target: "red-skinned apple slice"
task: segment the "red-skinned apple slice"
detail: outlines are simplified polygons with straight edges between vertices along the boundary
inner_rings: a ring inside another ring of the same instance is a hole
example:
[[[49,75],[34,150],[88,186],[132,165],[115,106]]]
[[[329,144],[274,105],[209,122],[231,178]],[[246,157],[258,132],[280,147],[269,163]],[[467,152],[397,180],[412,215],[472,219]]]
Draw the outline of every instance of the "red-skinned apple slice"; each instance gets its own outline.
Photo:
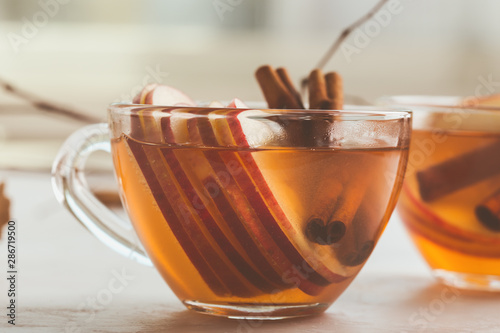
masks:
[[[234,98],[228,105],[227,107],[230,108],[241,108],[248,109],[248,107],[244,102],[237,98]]]
[[[401,196],[398,210],[409,229],[423,237],[432,241],[439,245],[454,251],[466,254],[487,257],[500,257],[500,240],[496,237],[489,237],[461,229],[447,222],[427,209],[423,203],[419,201],[407,185],[403,185],[403,195]]]
[[[217,152],[204,150],[191,150],[188,155],[186,151],[180,160],[186,173],[180,172],[175,176],[182,181],[183,187],[195,195],[195,188],[200,188],[200,183],[207,189],[207,193],[213,193],[208,196],[201,193],[197,195],[197,206],[206,205],[215,219],[205,219],[207,230],[218,245],[225,244],[229,248],[231,243],[230,239],[240,244],[240,250],[245,254],[247,259],[274,287],[274,291],[289,288],[290,284],[283,282],[280,275],[275,272],[265,257],[253,242],[250,236],[244,230],[242,220],[254,218],[250,209],[235,210],[224,193],[228,191],[233,192],[239,190],[227,171],[222,171],[225,166]],[[177,112],[173,112],[172,125],[174,136],[186,137],[185,132],[189,132],[191,144],[208,144],[204,139],[203,143],[197,129],[196,118],[193,114],[191,117],[180,110]],[[263,284],[258,275],[245,273],[246,277],[258,286]],[[232,263],[238,267],[247,265],[244,258],[240,257]],[[243,194],[237,207],[249,206]],[[233,234],[228,240],[221,228]],[[221,172],[225,172],[224,177],[224,187],[220,183]],[[239,253],[234,247],[230,252]],[[210,198],[213,205],[205,201]]]
[[[166,162],[162,160],[159,148],[141,144],[125,137],[130,150],[137,161],[141,161],[138,165],[151,189],[152,193],[170,228],[191,261],[209,287],[216,293],[220,295],[234,295],[244,297],[248,297],[254,294],[232,273],[231,270],[214,250],[198,228],[195,216],[181,194],[181,190],[172,183],[166,175],[169,168]],[[152,124],[154,118],[150,116],[143,119],[144,139],[155,130],[156,125]],[[179,215],[179,207],[184,207],[183,213]]]
[[[193,202],[196,202],[195,210],[203,213],[203,222],[207,232],[229,258],[231,262],[246,279],[260,289],[266,292],[271,292],[275,290],[277,286],[283,287],[283,283],[277,275],[273,276],[269,270],[264,270],[261,275],[254,270],[234,247],[229,239],[219,225],[217,221],[225,220],[230,217],[230,225],[237,225],[237,221],[232,220],[237,214],[229,204],[223,194],[217,188],[216,195],[207,196],[197,192],[195,188],[200,188],[200,179],[206,187],[208,182],[212,186],[218,186],[212,176],[215,172],[210,167],[214,157],[212,153],[208,151],[191,151],[186,161],[184,160],[188,154],[184,152],[182,159],[167,149],[163,149],[166,159],[170,161],[170,164],[176,166],[175,176],[184,190],[185,195]],[[246,251],[248,257],[252,259],[256,268],[262,268],[257,264],[261,262],[254,258],[259,255],[253,251]],[[276,285],[272,286],[265,278],[271,278]],[[213,210],[218,209],[223,218],[218,218],[218,213]],[[188,126],[189,133],[193,132],[193,126]],[[177,130],[173,131],[174,135],[180,130],[177,126]],[[210,204],[211,197],[215,205]],[[182,163],[186,167],[181,167]],[[245,242],[245,245],[250,246],[250,245]],[[223,210],[219,209],[222,205]]]
[[[351,276],[357,272],[357,268],[352,270],[343,268],[340,264],[328,259],[332,257],[328,254],[330,250],[325,247],[310,242],[305,236],[304,232],[291,223],[269,186],[263,174],[259,165],[250,151],[243,150],[238,153],[253,182],[252,186],[256,187],[265,199],[265,204],[270,210],[269,219],[265,226],[270,234],[275,237],[276,242],[293,263],[299,262],[307,266],[309,271],[313,267],[311,277],[315,276],[318,280],[325,279],[331,282],[339,282]],[[218,133],[217,137],[222,145],[235,144],[243,148],[257,147],[266,143],[269,138],[280,135],[280,130],[274,127],[279,125],[272,121],[265,122],[267,129],[261,120],[252,122],[251,117],[257,117],[262,118],[270,116],[263,111],[255,110],[232,110],[227,113],[227,123],[218,117],[213,120],[214,127]],[[226,135],[228,131],[233,135],[229,139]],[[321,258],[327,258],[323,262]]]
[[[168,223],[172,232],[187,256],[199,273],[201,277],[208,286],[215,294],[223,296],[231,293],[231,290],[221,280],[216,271],[210,266],[200,250],[196,247],[192,245],[192,242],[181,221],[177,216],[172,206],[166,196],[163,188],[154,175],[154,170],[146,163],[137,163],[144,176],[150,190],[163,216],[168,217]],[[133,156],[136,160],[143,161],[148,159],[140,144],[125,136],[124,138]]]

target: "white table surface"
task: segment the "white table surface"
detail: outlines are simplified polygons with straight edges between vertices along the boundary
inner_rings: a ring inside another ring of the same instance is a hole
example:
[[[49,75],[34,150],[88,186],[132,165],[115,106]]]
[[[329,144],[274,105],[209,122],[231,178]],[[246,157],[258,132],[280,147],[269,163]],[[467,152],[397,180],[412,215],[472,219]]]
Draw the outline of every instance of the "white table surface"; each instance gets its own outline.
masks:
[[[396,214],[392,218],[386,231],[372,256],[358,277],[337,301],[322,315],[308,318],[276,322],[252,322],[215,318],[187,311],[153,268],[144,267],[113,252],[99,242],[56,202],[52,193],[49,174],[7,171],[0,171],[0,179],[7,182],[7,194],[12,200],[12,217],[18,224],[18,290],[16,327],[7,324],[7,317],[3,313],[7,304],[7,279],[0,279],[0,305],[3,310],[0,316],[0,331],[25,332],[402,332],[500,332],[500,294],[481,294],[459,291],[455,298],[452,289],[435,283],[425,263],[420,259]],[[123,270],[133,278],[120,293],[114,294],[106,304],[95,310],[89,302],[107,288],[114,272]],[[4,238],[0,242],[0,268],[6,272],[6,242]]]

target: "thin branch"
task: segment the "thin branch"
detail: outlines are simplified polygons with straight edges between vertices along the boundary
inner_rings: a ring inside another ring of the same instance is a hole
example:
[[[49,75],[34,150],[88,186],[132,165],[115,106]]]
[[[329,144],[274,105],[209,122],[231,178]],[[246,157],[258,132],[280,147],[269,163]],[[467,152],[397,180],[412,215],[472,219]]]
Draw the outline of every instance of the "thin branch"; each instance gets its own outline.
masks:
[[[85,123],[95,123],[100,122],[100,119],[85,114],[85,113],[73,110],[63,106],[58,105],[54,103],[46,101],[39,97],[35,96],[20,89],[0,78],[0,88],[11,94],[16,96],[28,102],[36,108],[44,112],[60,115],[75,120]]]
[[[343,30],[340,35],[320,61],[318,63],[316,68],[323,69],[328,62],[334,55],[340,47],[344,41],[351,33],[362,25],[374,16],[389,0],[380,0],[368,13]]]
[[[315,68],[324,69],[329,60],[333,57],[340,47],[345,40],[354,31],[374,16],[389,0],[380,0],[369,12],[344,29],[327,52],[320,60]],[[307,85],[307,78],[302,80],[301,85],[303,90]]]

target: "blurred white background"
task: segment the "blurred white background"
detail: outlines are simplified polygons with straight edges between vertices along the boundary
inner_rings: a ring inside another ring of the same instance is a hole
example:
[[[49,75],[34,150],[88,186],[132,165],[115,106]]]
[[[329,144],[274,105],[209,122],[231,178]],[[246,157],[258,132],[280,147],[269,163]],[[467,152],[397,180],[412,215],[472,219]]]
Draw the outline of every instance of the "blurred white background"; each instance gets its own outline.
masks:
[[[343,28],[367,12],[378,1],[374,0],[126,0],[119,1],[105,0],[0,0],[0,78],[33,93],[78,109],[105,120],[107,104],[128,98],[146,82],[160,82],[180,88],[197,100],[227,100],[237,97],[246,100],[263,99],[252,72],[265,62],[275,66],[286,66],[297,81],[312,69]],[[500,81],[500,0],[445,0],[392,0],[393,13],[386,7],[387,15],[362,28],[346,41],[351,53],[339,52],[325,69],[339,71],[344,77],[346,93],[373,101],[382,95],[399,94],[434,94],[473,95],[479,77],[492,76],[494,81]],[[0,95],[0,136],[4,152],[11,151],[8,156],[0,154],[0,159],[12,158],[12,152],[40,146],[53,148],[46,150],[34,149],[48,156],[39,161],[42,165],[51,159],[62,139],[83,124],[39,114],[18,99],[7,95],[2,91]]]

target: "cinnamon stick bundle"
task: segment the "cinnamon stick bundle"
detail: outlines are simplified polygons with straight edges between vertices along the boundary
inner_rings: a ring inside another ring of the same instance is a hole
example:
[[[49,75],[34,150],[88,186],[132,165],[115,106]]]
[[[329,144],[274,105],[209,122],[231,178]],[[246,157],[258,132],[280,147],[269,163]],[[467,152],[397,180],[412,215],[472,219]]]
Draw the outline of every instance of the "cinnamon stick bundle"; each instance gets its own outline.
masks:
[[[489,197],[482,203],[476,207],[475,214],[478,219],[484,226],[493,231],[500,231],[500,190]]]
[[[258,68],[255,74],[265,98],[270,108],[281,109],[305,109],[300,94],[294,86],[285,68],[279,68],[275,70],[270,65],[266,65]],[[324,75],[320,69],[315,69],[310,73],[308,81],[309,97],[309,109],[317,109],[340,110],[343,108],[343,86],[341,76],[337,73],[331,72]],[[289,129],[288,133],[291,133],[294,137],[289,139],[294,146],[303,146],[310,147],[324,145],[325,136],[331,123],[330,119],[327,118],[315,119],[299,122],[295,119],[288,119],[280,122]]]
[[[305,109],[300,95],[294,86],[286,69],[284,68],[279,68],[275,70],[269,65],[265,65],[258,68],[255,74],[265,98],[268,104],[269,108],[284,109]],[[310,73],[308,81],[309,99],[309,109],[320,109],[339,110],[343,109],[343,84],[341,76],[335,72],[330,72],[325,75],[320,69],[315,69]]]
[[[432,166],[416,174],[421,198],[425,201],[428,202],[438,199],[444,196],[500,173],[500,141],[496,141],[483,147],[445,161],[437,165]]]

